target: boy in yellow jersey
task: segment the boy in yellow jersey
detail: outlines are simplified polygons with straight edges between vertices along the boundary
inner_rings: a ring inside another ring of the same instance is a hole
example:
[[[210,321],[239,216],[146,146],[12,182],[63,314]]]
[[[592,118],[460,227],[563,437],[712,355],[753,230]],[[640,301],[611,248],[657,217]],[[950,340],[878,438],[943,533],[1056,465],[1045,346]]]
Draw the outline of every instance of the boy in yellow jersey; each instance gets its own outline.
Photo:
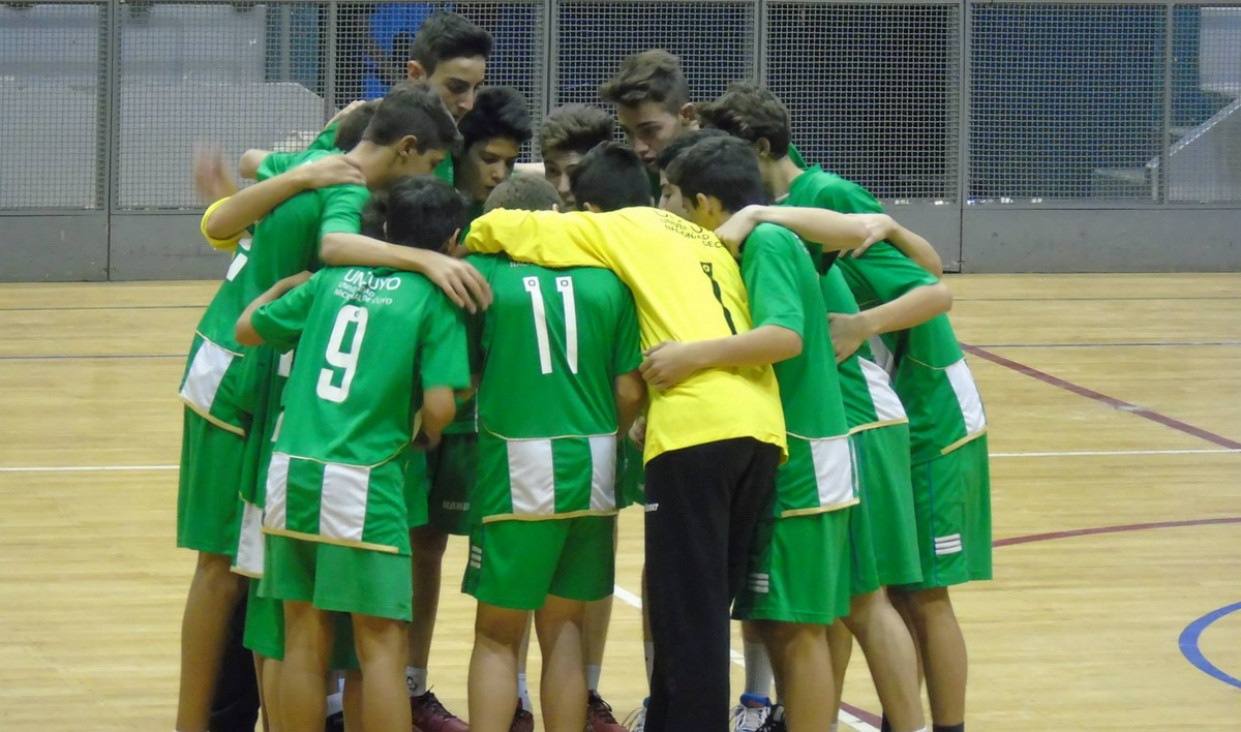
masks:
[[[729,607],[741,584],[756,521],[771,505],[775,469],[786,452],[784,425],[773,371],[768,364],[745,368],[704,370],[668,392],[652,392],[646,435],[646,544],[655,665],[647,730],[720,730],[726,725],[729,688]],[[704,340],[749,331],[748,306],[737,263],[714,235],[675,216],[649,208],[632,208],[604,214],[494,211],[476,220],[464,244],[470,251],[506,252],[515,259],[553,267],[590,266],[612,269],[634,292],[644,349],[668,340]],[[583,159],[574,177],[581,177],[595,164],[609,165],[613,180],[641,185],[646,175],[640,161],[630,153],[622,166],[595,150]]]

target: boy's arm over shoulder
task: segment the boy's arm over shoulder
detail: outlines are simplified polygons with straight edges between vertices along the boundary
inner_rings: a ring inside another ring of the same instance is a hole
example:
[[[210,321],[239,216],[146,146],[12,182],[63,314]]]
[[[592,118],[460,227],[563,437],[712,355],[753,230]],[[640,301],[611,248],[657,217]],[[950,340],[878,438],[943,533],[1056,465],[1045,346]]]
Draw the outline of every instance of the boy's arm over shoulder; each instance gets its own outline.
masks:
[[[766,325],[778,326],[792,331],[804,338],[806,317],[800,290],[801,267],[809,268],[806,274],[814,276],[814,266],[799,239],[790,231],[778,226],[763,224],[756,228],[747,241],[741,265],[742,276],[748,293],[753,326],[757,328]]]
[[[268,343],[280,351],[287,350],[295,345],[305,327],[317,289],[324,276],[322,272],[312,276],[306,271],[281,280],[249,304],[238,320],[235,331],[236,340],[243,345],[252,346]]]
[[[618,212],[603,214],[576,212],[563,214],[545,211],[521,211],[496,209],[473,221],[463,245],[471,251],[486,253],[506,252],[514,259],[551,267],[585,266],[611,268],[614,259],[610,256],[607,238],[609,226],[623,225]]]

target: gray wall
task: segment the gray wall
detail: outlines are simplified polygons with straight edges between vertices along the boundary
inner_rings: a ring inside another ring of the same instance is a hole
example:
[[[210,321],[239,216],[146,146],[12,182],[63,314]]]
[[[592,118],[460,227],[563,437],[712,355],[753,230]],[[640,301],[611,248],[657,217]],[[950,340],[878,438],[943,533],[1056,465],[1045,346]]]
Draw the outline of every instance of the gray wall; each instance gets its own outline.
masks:
[[[624,0],[516,0],[485,2],[454,3],[498,38],[488,81],[515,86],[529,97],[536,118],[560,103],[598,102],[596,90],[623,55],[664,46],[681,57],[696,100],[712,99],[734,79],[760,80],[779,94],[794,114],[794,140],[807,159],[866,185],[896,216],[934,241],[950,268],[970,272],[1239,271],[1241,263],[1241,4],[1149,0],[1041,3],[1018,0]],[[0,161],[0,281],[217,278],[227,262],[198,235],[200,208],[190,177],[192,150],[206,144],[233,160],[246,148],[296,149],[305,145],[341,101],[383,91],[428,3],[228,2],[128,3],[50,0],[31,4],[0,4],[0,131],[6,142]],[[370,58],[371,43],[394,57]]]

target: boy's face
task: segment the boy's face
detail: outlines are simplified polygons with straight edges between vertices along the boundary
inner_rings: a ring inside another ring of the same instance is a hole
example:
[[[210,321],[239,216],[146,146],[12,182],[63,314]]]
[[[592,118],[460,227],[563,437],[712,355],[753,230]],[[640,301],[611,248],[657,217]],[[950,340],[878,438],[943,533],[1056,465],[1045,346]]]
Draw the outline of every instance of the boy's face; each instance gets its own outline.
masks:
[[[554,186],[564,202],[569,209],[576,209],[577,206],[570,189],[570,176],[577,167],[583,155],[575,151],[557,151],[545,154],[543,158],[545,180]]]
[[[520,148],[516,140],[505,137],[497,137],[479,141],[470,146],[457,164],[457,188],[474,202],[484,202],[495,187],[509,178],[512,174]]]
[[[661,196],[659,202],[659,208],[679,216],[697,224],[697,222],[687,209],[681,190],[678,186],[669,182],[665,172],[660,171]]]
[[[663,104],[648,100],[632,106],[620,105],[617,110],[618,121],[629,143],[651,172],[656,171],[655,159],[659,152],[683,131],[691,127],[688,121],[688,109],[683,109],[683,115],[669,111]]]
[[[453,117],[457,122],[473,108],[477,92],[484,80],[486,68],[486,58],[479,56],[446,59],[441,61],[429,77],[417,61],[409,61],[407,65],[407,76],[412,79],[425,79],[429,86],[439,95]]]

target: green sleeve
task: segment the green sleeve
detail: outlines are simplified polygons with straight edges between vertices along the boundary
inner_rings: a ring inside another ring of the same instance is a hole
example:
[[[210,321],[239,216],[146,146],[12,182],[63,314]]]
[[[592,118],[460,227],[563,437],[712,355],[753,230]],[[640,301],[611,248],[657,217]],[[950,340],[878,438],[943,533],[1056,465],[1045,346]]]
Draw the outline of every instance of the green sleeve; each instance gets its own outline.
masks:
[[[626,286],[618,282],[618,286],[622,291],[619,298],[620,310],[614,347],[613,373],[617,375],[625,374],[638,368],[642,360],[640,341],[640,334],[635,305],[632,294]]]
[[[884,213],[883,207],[873,195],[863,187],[851,181],[841,178],[837,178],[830,183],[822,186],[816,193],[814,205],[826,208],[843,213]]]
[[[421,358],[420,362],[421,380],[424,390],[447,387],[455,389],[467,389],[471,384],[467,352],[465,323],[463,313],[440,290],[436,289],[428,296],[433,299],[426,310],[426,321],[422,330]]]
[[[350,185],[341,185],[320,189],[322,208],[320,220],[320,238],[331,233],[361,233],[361,212],[369,199],[369,192],[364,186]]]
[[[451,185],[454,185],[454,162],[452,154],[446,156],[434,170],[432,174],[437,178]]]
[[[306,325],[316,292],[322,279],[321,273],[317,273],[308,281],[284,294],[282,297],[255,310],[251,317],[251,324],[265,342],[281,352],[286,351],[295,346]]]
[[[742,275],[749,297],[750,309],[754,328],[769,325],[779,326],[795,332],[801,337],[805,336],[805,313],[798,285],[797,264],[802,248],[801,242],[789,232],[771,226],[760,226],[747,238],[741,267]]]
[[[881,303],[890,302],[916,287],[937,284],[937,279],[894,247],[886,243],[880,243],[873,246],[860,257],[841,258],[838,262],[860,305],[865,308]]]
[[[256,181],[263,181],[285,172],[294,166],[303,156],[299,153],[272,152],[265,156],[256,173]]]
[[[337,122],[330,125],[323,130],[308,147],[307,150],[332,152],[337,152],[335,145],[335,138],[340,122]]]

